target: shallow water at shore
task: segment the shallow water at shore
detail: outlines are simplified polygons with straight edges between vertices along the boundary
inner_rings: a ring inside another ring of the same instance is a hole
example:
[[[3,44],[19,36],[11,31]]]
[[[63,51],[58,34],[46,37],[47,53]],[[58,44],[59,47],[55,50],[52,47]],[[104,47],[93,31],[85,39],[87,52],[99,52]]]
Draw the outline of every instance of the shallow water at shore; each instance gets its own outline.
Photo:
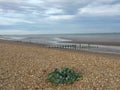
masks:
[[[96,43],[98,42],[112,42],[113,44],[117,42],[119,42],[120,44],[120,34],[84,34],[86,35],[73,34],[59,35],[61,34],[57,35],[4,35],[0,36],[0,39],[8,40],[19,41],[26,42],[37,43],[41,44],[54,45],[77,45],[77,44],[85,46],[89,44],[91,47],[89,48],[83,48],[85,49],[81,48],[80,50],[84,50],[94,52],[105,53],[120,54],[120,47],[118,44],[117,46],[111,45],[109,47],[109,43],[108,45],[102,45]],[[81,42],[89,42],[89,43],[83,44],[85,43],[81,43]],[[92,43],[90,44],[90,42],[93,42],[97,44],[92,44]],[[93,48],[96,47],[98,48]]]

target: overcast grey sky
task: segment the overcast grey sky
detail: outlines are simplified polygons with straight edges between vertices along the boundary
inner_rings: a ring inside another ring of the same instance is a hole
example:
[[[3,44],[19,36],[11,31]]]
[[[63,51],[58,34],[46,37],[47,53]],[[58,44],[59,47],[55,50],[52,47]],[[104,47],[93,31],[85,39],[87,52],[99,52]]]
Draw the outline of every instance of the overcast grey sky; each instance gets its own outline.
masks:
[[[0,0],[0,34],[39,34],[46,33],[50,34],[55,33],[97,33],[116,32],[120,32],[120,0]]]

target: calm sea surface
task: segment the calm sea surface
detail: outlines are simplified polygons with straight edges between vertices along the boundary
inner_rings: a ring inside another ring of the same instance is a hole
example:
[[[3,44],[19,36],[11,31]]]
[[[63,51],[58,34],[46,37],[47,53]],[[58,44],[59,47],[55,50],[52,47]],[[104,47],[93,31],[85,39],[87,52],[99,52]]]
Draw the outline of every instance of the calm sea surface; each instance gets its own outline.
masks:
[[[71,40],[86,41],[90,41],[94,42],[92,41],[99,42],[97,41],[104,42],[120,42],[120,33],[118,34],[67,34],[61,35],[63,34],[58,34],[54,35],[56,34],[52,35],[49,34],[43,35],[44,34],[40,35],[1,35],[0,37],[1,39],[16,40],[28,41],[40,43],[50,43],[52,41],[58,41]]]

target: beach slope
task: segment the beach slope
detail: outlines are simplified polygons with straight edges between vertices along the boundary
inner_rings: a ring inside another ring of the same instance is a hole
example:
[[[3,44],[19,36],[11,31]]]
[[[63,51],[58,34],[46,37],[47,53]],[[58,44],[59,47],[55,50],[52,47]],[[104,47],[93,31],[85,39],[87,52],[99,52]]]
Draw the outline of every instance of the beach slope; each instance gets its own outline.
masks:
[[[94,53],[82,52],[78,52],[67,50],[61,50],[46,48],[43,47],[38,45],[23,43],[16,42],[0,41],[0,90],[120,90],[120,56],[116,55],[98,54]],[[57,86],[47,82],[46,80],[47,76],[48,73],[52,71],[56,68],[61,68],[64,67],[68,67],[73,69],[77,71],[78,72],[83,74],[83,79],[75,82],[73,84],[67,85],[59,85]]]

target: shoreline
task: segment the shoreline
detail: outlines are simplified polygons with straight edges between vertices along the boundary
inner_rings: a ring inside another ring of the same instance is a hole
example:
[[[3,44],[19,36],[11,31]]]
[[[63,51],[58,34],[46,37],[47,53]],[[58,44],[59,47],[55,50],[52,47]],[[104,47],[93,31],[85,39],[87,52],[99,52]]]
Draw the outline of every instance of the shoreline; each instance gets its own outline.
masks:
[[[120,42],[99,42],[95,41],[97,42],[90,41],[92,42],[86,41],[68,41],[64,43],[71,43],[84,44],[90,44],[101,45],[114,46],[120,46]]]
[[[1,40],[0,38],[0,43],[4,43],[13,44],[18,45],[16,44],[21,45],[26,45],[36,47],[48,49],[53,50],[63,51],[67,52],[80,53],[84,53],[88,54],[99,55],[103,56],[112,57],[117,58],[115,57],[120,58],[120,55],[119,54],[109,53],[104,53],[100,52],[102,53],[98,52],[96,52],[81,50],[68,49],[60,48],[48,48],[46,44],[35,43],[29,42],[16,41],[10,40]]]
[[[13,44],[18,45],[16,44],[21,45],[26,45],[35,47],[48,49],[53,50],[61,51],[66,52],[79,53],[77,54],[81,53],[93,55],[97,55],[104,56],[109,58],[113,58],[120,59],[120,55],[119,54],[109,53],[104,53],[100,52],[102,53],[98,52],[96,52],[81,50],[68,49],[60,48],[48,48],[46,44],[35,43],[27,42],[18,41],[6,40],[0,40],[0,44],[1,42],[4,43]]]
[[[119,54],[115,53],[107,53],[94,51],[84,50],[77,50],[71,49],[57,48],[51,48],[49,49],[59,50],[66,51],[79,52],[83,52],[97,54],[106,55],[110,55],[119,56]],[[50,44],[44,44],[38,43],[28,42],[18,41],[10,40],[6,40],[0,39],[0,42],[15,43],[18,44],[23,44],[27,45],[25,44],[29,45],[33,45],[41,47],[48,48],[48,45]],[[90,44],[86,42],[85,42],[82,44]],[[67,41],[67,43],[68,43],[68,42]],[[73,41],[73,43],[74,43],[74,42]],[[114,43],[114,42],[113,41],[113,43]],[[111,45],[110,44],[110,46],[111,46]]]

